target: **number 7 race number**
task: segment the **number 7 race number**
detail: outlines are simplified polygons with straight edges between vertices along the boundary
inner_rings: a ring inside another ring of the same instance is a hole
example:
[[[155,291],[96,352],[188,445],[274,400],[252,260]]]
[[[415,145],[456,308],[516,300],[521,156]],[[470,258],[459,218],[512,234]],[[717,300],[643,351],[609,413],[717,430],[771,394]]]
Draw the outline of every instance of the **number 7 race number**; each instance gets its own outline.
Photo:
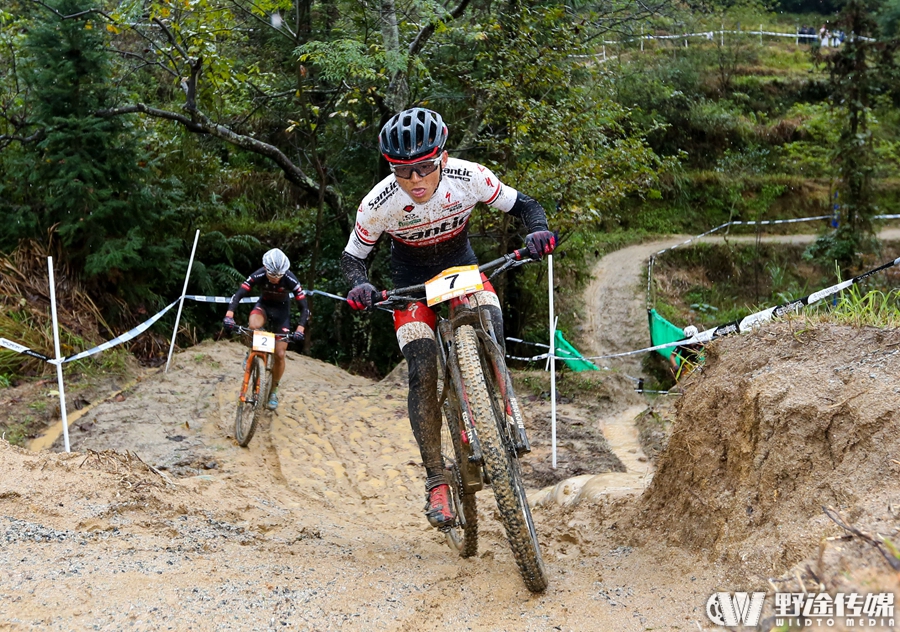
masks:
[[[483,290],[483,283],[477,265],[449,268],[425,283],[427,305],[431,306],[453,298],[477,291]]]

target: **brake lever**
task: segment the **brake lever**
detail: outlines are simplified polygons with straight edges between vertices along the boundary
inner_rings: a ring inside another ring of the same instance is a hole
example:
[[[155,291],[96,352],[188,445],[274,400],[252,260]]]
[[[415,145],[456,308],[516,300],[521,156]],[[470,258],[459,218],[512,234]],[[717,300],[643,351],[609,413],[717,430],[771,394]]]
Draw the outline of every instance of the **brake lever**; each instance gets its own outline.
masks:
[[[531,262],[531,259],[522,259],[518,260],[510,258],[508,261],[498,268],[488,277],[488,281],[491,281],[493,278],[509,269],[521,266]]]

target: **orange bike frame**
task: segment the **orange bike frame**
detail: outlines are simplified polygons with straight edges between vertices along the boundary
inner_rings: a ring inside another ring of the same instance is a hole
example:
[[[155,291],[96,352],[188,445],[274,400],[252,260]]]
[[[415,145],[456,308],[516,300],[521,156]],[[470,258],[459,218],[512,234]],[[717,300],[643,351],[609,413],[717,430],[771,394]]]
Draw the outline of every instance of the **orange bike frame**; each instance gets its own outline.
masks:
[[[266,353],[251,350],[249,354],[246,362],[242,385],[239,398],[242,403],[246,402],[246,395],[250,377],[253,361],[257,356],[261,356],[267,369],[268,358]],[[259,396],[259,391],[260,381],[256,382],[254,395],[258,400]]]

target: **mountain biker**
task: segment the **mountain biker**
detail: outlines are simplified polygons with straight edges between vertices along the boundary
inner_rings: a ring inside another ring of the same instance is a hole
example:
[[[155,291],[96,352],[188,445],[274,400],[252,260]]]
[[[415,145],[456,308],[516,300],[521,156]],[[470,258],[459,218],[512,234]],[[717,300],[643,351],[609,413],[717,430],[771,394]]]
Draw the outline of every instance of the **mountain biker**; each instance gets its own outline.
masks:
[[[383,232],[391,237],[391,278],[395,288],[421,284],[449,267],[478,264],[468,238],[468,221],[474,205],[480,201],[522,220],[528,231],[526,242],[531,258],[538,259],[554,250],[557,238],[549,231],[545,211],[537,201],[505,185],[484,165],[449,157],[444,149],[449,130],[438,113],[418,106],[396,114],[385,123],[379,135],[379,148],[393,171],[364,197],[357,211],[355,228],[341,257],[341,271],[352,287],[346,298],[354,310],[373,309],[376,289],[369,281],[365,261]],[[434,332],[436,316],[423,300],[394,311],[394,325],[398,342],[409,368],[408,414],[426,471],[426,517],[435,528],[450,525],[455,519],[440,451],[441,414],[438,405],[437,380],[438,375],[437,346]],[[503,344],[503,322],[498,297],[484,275],[484,290],[471,295],[469,300],[490,317],[499,342]]]
[[[295,275],[289,270],[290,262],[287,256],[279,249],[275,248],[266,252],[262,257],[263,267],[252,273],[241,285],[232,297],[223,322],[224,329],[230,333],[235,327],[234,313],[242,298],[250,293],[253,288],[258,286],[261,293],[260,298],[251,310],[248,323],[249,328],[255,330],[264,328],[268,319],[271,324],[271,330],[277,334],[287,334],[291,342],[303,342],[305,328],[309,315],[307,301],[303,290]],[[285,355],[288,344],[288,339],[276,341],[272,375],[272,384],[267,407],[273,411],[278,407],[277,389],[285,368]],[[301,311],[299,323],[294,332],[290,334],[290,301],[292,296],[299,303]]]

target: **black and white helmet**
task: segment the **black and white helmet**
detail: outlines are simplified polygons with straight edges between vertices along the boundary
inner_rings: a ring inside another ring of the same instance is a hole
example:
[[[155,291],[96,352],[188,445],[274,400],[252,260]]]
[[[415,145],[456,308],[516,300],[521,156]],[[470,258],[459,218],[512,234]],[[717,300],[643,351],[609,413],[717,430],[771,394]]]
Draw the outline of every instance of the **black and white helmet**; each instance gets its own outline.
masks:
[[[396,114],[385,123],[379,135],[379,144],[381,152],[389,162],[398,163],[414,162],[438,156],[443,149],[448,135],[448,130],[439,113],[423,108],[415,107]]]
[[[266,252],[263,256],[262,261],[267,273],[276,276],[283,276],[288,270],[290,266],[290,262],[287,256],[277,247]]]
[[[693,325],[689,325],[683,329],[683,333],[686,338],[690,338],[698,334],[698,328]]]

